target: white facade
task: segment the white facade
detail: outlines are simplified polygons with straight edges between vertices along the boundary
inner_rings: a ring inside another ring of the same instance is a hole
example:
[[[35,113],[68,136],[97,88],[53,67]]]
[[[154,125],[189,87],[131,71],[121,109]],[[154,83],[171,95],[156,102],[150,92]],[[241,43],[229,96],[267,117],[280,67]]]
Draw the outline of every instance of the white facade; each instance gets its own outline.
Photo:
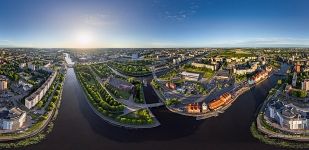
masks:
[[[28,68],[33,71],[37,70],[36,69],[36,66],[30,62],[28,64]]]
[[[218,69],[218,65],[216,64],[209,64],[195,63],[190,64],[195,67],[205,68],[212,69],[210,70],[214,71]]]
[[[307,121],[306,120],[298,119],[296,120],[292,120],[288,122],[289,124],[289,128],[293,130],[302,129],[306,128],[305,127],[305,125]]]
[[[4,130],[15,130],[21,128],[26,120],[26,112],[21,110],[21,109],[15,107],[8,110],[6,108],[2,109],[1,113],[0,124],[0,128]]]
[[[309,91],[309,79],[307,79],[303,81],[302,84],[302,90]]]
[[[36,105],[43,97],[50,87],[55,78],[57,74],[57,72],[53,72],[43,85],[28,97],[25,100],[25,106],[29,109],[30,109]]]
[[[292,80],[292,86],[294,86],[295,88],[297,81],[297,74],[298,73],[294,72]]]
[[[302,116],[300,110],[298,110],[290,105],[282,105],[279,107],[277,106],[276,108],[275,103],[268,105],[268,110],[269,118],[270,118],[276,121],[282,128],[286,128],[292,130],[298,130],[309,129],[309,120],[305,118],[307,117]],[[285,112],[289,112],[287,114],[283,113]]]
[[[8,88],[8,80],[3,78],[0,78],[0,91],[5,90]]]
[[[22,68],[26,67],[26,63],[20,63],[19,66],[20,69],[24,69]]]
[[[3,120],[2,127],[2,129],[7,130],[12,130],[13,128],[13,121],[9,120]]]
[[[200,74],[187,72],[182,72],[181,74],[184,78],[185,80],[194,81],[198,81],[200,78]]]
[[[206,112],[208,109],[208,107],[206,103],[204,102],[203,101],[202,108],[202,112]]]

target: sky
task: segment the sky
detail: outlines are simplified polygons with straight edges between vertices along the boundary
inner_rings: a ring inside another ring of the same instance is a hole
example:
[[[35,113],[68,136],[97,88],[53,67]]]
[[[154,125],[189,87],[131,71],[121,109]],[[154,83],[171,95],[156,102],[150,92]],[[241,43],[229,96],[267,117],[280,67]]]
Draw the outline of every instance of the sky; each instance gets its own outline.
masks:
[[[0,47],[26,47],[49,48],[119,48],[174,47],[309,47],[309,0],[0,0]]]

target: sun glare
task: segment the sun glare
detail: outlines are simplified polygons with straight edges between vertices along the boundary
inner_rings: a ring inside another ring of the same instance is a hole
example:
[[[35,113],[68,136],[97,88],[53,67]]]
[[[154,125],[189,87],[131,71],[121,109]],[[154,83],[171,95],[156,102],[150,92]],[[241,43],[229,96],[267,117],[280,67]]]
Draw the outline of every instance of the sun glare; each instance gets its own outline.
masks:
[[[92,41],[93,39],[91,35],[92,34],[86,33],[80,33],[79,35],[78,33],[77,39],[78,43],[81,47],[85,47],[89,46],[89,45]]]

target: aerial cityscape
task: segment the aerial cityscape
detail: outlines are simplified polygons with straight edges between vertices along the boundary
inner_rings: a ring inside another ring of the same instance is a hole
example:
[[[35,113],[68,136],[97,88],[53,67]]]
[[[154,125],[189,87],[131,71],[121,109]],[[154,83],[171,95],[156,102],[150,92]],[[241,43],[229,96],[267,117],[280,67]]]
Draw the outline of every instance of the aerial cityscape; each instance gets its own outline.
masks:
[[[117,149],[148,149],[153,150],[164,149],[208,149],[212,150],[231,149],[275,150],[296,149],[309,149],[309,7],[309,0],[239,0],[235,1],[221,0],[67,0],[60,1],[22,0],[2,0],[0,6],[0,149],[34,150],[71,149],[82,150]]]

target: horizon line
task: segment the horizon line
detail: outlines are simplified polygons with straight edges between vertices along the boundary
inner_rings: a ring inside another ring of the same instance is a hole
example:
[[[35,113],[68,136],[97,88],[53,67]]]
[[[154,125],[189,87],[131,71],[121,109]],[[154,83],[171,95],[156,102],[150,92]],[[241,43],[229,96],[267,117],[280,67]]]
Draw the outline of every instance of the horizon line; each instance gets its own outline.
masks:
[[[250,46],[241,46],[239,47],[235,46],[231,46],[223,47],[225,46],[219,47],[100,47],[86,48],[68,47],[2,47],[0,46],[1,49],[6,49],[21,48],[28,49],[32,48],[37,49],[163,49],[161,48],[172,49],[189,48],[200,48],[198,49],[205,48],[309,48],[309,46],[298,46],[284,47],[275,46],[265,47],[261,46],[256,47]]]

